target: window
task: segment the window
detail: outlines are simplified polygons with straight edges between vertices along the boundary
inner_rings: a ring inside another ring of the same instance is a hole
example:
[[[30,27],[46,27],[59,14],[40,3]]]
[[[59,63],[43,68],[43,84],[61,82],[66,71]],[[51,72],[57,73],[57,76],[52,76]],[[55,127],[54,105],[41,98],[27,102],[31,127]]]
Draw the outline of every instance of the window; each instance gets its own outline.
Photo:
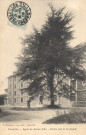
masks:
[[[11,92],[9,92],[9,95],[11,95]]]
[[[9,84],[10,89],[11,88],[11,84]]]
[[[23,102],[23,98],[21,98],[21,104]]]
[[[14,88],[16,88],[16,84],[15,83]]]
[[[75,80],[71,80],[70,84],[71,88],[71,89],[75,89],[76,87],[76,81]]]
[[[23,80],[21,83],[21,87],[23,87]]]
[[[16,103],[16,98],[14,98],[14,103]]]
[[[14,95],[16,95],[16,91],[14,91]]]

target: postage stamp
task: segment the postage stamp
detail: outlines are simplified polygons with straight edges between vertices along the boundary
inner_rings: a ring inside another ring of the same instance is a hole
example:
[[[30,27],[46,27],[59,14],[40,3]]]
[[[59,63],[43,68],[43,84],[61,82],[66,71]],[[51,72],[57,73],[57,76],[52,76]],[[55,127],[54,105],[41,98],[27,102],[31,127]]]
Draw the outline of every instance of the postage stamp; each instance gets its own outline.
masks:
[[[31,17],[31,9],[26,3],[21,1],[17,1],[17,2],[11,4],[9,7],[7,12],[7,16],[10,22],[15,25],[20,26],[25,25]]]

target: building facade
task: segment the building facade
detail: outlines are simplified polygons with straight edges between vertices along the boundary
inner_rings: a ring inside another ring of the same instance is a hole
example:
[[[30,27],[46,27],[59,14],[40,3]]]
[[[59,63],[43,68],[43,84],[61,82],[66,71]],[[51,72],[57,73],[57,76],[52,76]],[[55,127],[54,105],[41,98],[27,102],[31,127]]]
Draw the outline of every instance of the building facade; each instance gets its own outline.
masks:
[[[86,81],[82,82],[84,81],[81,81],[77,80],[76,83],[76,106],[82,106],[80,107],[86,106]]]
[[[27,92],[24,91],[24,89],[28,87],[30,82],[29,80],[25,81],[23,81],[19,78],[21,77],[16,74],[12,74],[14,75],[8,77],[8,91],[7,104],[11,106],[27,106],[27,102],[29,98],[29,94],[28,96]],[[72,80],[68,80],[68,85],[72,86],[70,88],[70,98],[69,100],[63,97],[58,98],[58,95],[56,99],[57,99],[56,104],[59,104],[60,102],[61,106],[86,106],[86,82],[78,81],[78,80],[76,81]],[[36,105],[36,101],[38,105],[39,103],[39,101],[35,100],[34,103],[34,105]],[[45,101],[42,103],[49,104],[49,101]]]
[[[23,92],[23,88],[27,88],[28,84],[28,82],[26,81],[22,81],[20,80],[20,76],[19,76],[15,74],[13,75],[8,77],[8,105],[15,106],[23,106],[27,105],[27,101],[29,97],[27,93],[25,92]]]

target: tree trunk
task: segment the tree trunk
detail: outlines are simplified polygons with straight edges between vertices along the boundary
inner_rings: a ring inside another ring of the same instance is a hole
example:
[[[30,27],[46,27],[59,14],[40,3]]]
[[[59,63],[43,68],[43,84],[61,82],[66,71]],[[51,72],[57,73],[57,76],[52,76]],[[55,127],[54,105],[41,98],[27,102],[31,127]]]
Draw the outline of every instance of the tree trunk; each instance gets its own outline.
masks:
[[[50,90],[51,94],[50,92],[51,96],[50,94],[51,98],[51,106],[54,106],[54,92],[53,91],[51,92]]]
[[[50,94],[51,105],[53,108],[54,104],[54,88],[53,83],[54,75],[52,73],[49,77],[49,81],[48,84],[49,82]]]

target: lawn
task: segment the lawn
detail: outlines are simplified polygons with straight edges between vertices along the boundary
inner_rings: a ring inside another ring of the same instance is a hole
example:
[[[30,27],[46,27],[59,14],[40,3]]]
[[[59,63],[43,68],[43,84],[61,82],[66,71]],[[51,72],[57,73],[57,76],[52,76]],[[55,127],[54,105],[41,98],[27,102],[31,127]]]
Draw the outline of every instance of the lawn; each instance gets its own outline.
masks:
[[[77,109],[69,108],[71,109],[63,108],[41,108],[43,107],[39,108],[32,108],[29,110],[26,108],[17,108],[13,107],[15,108],[5,109],[7,108],[2,108],[1,112],[0,113],[0,121],[7,121],[5,122],[10,121],[8,122],[15,121],[22,121],[22,120],[24,121],[36,123],[49,124],[71,124],[86,123],[86,108],[75,108]]]
[[[10,113],[6,111],[2,111],[1,109],[0,113],[0,117],[2,117],[10,115],[12,113]]]
[[[66,123],[67,124],[71,124],[75,123],[73,124],[82,123],[86,123],[86,112],[85,111],[81,111],[77,110],[78,111],[72,110],[74,111],[67,113],[69,114],[65,114],[58,116],[54,117],[42,123],[45,124],[62,124],[60,123],[65,124]]]

